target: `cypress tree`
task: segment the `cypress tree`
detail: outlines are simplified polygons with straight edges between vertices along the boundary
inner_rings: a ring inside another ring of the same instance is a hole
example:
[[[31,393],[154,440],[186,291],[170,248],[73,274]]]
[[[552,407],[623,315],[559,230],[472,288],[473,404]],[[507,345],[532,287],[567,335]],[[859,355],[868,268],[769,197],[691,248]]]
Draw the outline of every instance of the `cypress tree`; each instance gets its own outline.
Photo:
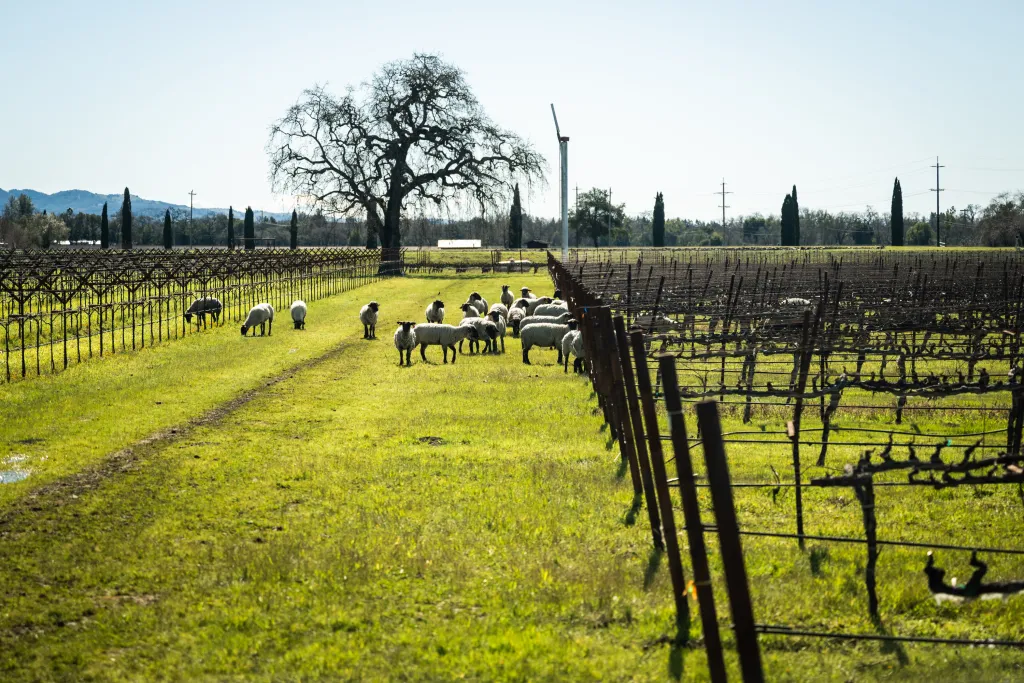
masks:
[[[170,250],[173,248],[173,240],[172,223],[169,208],[165,212],[163,234],[163,243],[165,249]]]
[[[791,207],[793,230],[793,245],[798,246],[801,244],[800,233],[800,223],[799,208],[797,196],[797,189],[795,184],[792,189],[792,203]]]
[[[229,250],[233,250],[235,247],[234,220],[233,211],[233,207],[229,205],[229,210],[227,222],[227,245]]]
[[[891,240],[893,246],[904,246],[904,225],[903,208],[902,191],[899,179],[896,177],[894,184],[891,207]]]
[[[254,250],[255,246],[254,237],[255,237],[254,224],[254,214],[251,207],[247,207],[244,217],[243,231],[244,241],[244,250]]]
[[[100,233],[101,249],[109,249],[109,231],[108,210],[107,203],[105,202],[102,209],[101,220],[101,231]]]
[[[510,214],[508,243],[509,247],[514,249],[522,247],[522,211],[519,187],[517,182],[514,188],[513,200]]]
[[[129,189],[126,187],[124,191],[124,197],[121,210],[122,226],[122,249],[129,250],[132,248],[132,213]]]
[[[294,209],[291,218],[289,233],[290,231],[290,249],[295,250],[298,246],[297,242],[298,226],[297,213]]]
[[[791,194],[786,194],[781,210],[781,232],[780,241],[783,246],[793,246],[793,225],[792,216],[793,200]]]
[[[652,242],[654,247],[661,247],[665,246],[665,217],[664,212],[663,193],[657,192],[653,215],[652,228]]]

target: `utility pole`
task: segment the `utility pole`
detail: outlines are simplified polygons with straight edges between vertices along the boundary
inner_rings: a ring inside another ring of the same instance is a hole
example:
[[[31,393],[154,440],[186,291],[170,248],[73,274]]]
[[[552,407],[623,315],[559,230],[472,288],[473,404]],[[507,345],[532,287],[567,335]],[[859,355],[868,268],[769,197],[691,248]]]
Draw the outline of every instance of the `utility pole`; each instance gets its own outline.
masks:
[[[721,195],[722,201],[720,208],[722,209],[722,222],[723,238],[724,234],[726,220],[725,208],[731,208],[725,204],[725,195],[734,193],[731,191],[725,191],[726,184],[723,177],[721,185],[722,188],[720,192],[715,193]]]
[[[608,246],[611,246],[611,237],[612,215],[612,210],[611,199],[612,191],[609,187],[607,198],[608,197],[609,208],[608,211]]]
[[[936,188],[932,188],[932,191],[936,193],[936,206],[935,215],[936,237],[936,246],[941,246],[940,221],[940,193],[945,190],[940,186],[939,175],[939,169],[945,166],[940,165],[938,155],[936,158],[936,163],[934,167],[936,171]]]
[[[191,189],[189,193],[190,197],[190,209],[189,232],[189,246],[192,247],[193,231],[193,199],[195,194]]]

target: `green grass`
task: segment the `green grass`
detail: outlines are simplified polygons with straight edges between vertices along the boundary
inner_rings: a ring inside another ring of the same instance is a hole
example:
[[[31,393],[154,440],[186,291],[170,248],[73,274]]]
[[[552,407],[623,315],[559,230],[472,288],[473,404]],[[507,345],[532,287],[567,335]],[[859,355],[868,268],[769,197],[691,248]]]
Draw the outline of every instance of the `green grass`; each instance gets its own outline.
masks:
[[[280,324],[270,338],[242,339],[235,328],[223,328],[140,352],[92,361],[54,376],[1,387],[0,459],[19,453],[31,474],[24,482],[0,486],[0,680],[395,680],[623,680],[706,679],[702,650],[673,648],[674,612],[665,563],[652,553],[645,511],[632,510],[632,491],[585,380],[563,374],[552,351],[533,351],[534,366],[521,365],[518,342],[508,338],[505,356],[459,356],[456,365],[442,365],[437,347],[427,351],[431,362],[400,369],[391,339],[396,319],[421,319],[425,305],[439,293],[451,312],[474,289],[493,300],[507,276],[397,278],[311,304],[305,333]],[[877,645],[763,638],[762,649],[769,680],[871,679],[1010,680],[1020,677],[1021,656],[1003,651],[905,646],[907,663]],[[756,613],[761,621],[815,624],[824,619],[868,630],[856,550],[816,550],[817,574],[794,543],[748,544]],[[923,553],[901,560],[887,550],[882,555],[883,616],[898,615],[891,628],[966,634],[1019,631],[1019,601],[938,608],[921,592]],[[848,492],[836,491],[808,503],[813,530],[856,531],[859,513]],[[793,500],[759,493],[739,495],[741,522],[786,526]],[[785,468],[776,449],[729,449],[735,479],[762,477],[768,461]],[[372,297],[382,303],[378,341],[362,341],[357,308]],[[950,497],[940,530],[984,519],[958,495]],[[882,536],[895,523],[924,524],[921,511],[901,508],[883,513]],[[976,502],[1011,520],[1021,512],[999,494]],[[516,275],[513,284],[550,292],[546,277]],[[1013,576],[1014,567],[998,560],[993,577]],[[164,438],[112,455],[156,432]],[[720,583],[716,583],[721,617],[729,621]],[[732,677],[739,675],[725,626]]]

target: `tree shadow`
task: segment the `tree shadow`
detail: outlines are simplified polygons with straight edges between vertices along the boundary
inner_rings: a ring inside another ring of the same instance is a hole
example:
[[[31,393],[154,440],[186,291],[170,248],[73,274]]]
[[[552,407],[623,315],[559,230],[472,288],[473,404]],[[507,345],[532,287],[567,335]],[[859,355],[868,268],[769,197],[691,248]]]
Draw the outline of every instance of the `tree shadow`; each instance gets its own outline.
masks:
[[[813,576],[818,577],[822,576],[822,564],[829,559],[829,553],[827,548],[817,546],[811,548],[808,557],[810,565],[810,570]]]
[[[639,493],[635,493],[631,507],[627,512],[624,518],[624,524],[627,526],[631,526],[635,525],[638,512],[640,511],[642,503],[642,495]]]
[[[659,570],[664,553],[662,549],[656,548],[652,548],[644,574],[644,581],[643,585],[645,590],[649,590]]]

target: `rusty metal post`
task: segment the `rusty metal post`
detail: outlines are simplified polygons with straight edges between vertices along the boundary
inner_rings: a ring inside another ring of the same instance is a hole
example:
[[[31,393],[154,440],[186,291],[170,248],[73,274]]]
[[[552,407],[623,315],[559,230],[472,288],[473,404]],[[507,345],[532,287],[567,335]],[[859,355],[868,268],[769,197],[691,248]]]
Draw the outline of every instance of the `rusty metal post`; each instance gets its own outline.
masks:
[[[621,365],[619,361],[609,307],[603,306],[598,309],[599,337],[601,341],[602,351],[611,381],[611,414],[619,442],[621,455],[629,464],[633,486],[634,494],[643,493],[643,486],[629,422],[629,417],[626,406]]]

